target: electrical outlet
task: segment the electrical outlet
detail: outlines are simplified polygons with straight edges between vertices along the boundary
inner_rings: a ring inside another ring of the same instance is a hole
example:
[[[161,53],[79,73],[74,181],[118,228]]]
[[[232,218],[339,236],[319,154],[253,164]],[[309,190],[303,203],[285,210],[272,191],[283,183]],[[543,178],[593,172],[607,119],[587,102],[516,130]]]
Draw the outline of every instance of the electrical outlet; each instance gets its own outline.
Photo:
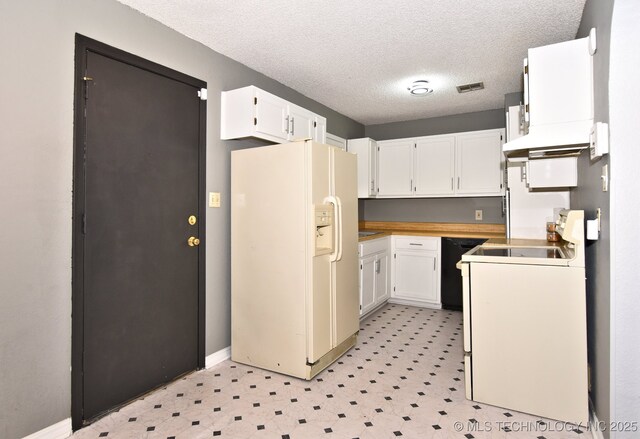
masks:
[[[483,210],[475,210],[475,220],[481,221],[483,218]]]
[[[210,192],[209,195],[209,207],[220,207],[221,203],[220,197],[220,193],[216,192]]]

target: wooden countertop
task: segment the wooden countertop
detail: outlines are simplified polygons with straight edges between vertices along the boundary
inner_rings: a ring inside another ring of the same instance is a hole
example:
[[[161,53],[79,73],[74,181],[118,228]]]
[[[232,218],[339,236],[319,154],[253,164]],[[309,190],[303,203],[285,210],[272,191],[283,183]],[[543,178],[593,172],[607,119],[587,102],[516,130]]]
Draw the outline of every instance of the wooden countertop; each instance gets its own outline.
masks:
[[[475,224],[459,223],[439,223],[417,222],[392,222],[370,221],[359,221],[359,227],[360,231],[376,231],[381,233],[360,238],[359,241],[364,241],[378,238],[390,235],[407,235],[460,238],[499,239],[505,239],[506,233],[506,226],[503,224],[495,224],[479,223]]]

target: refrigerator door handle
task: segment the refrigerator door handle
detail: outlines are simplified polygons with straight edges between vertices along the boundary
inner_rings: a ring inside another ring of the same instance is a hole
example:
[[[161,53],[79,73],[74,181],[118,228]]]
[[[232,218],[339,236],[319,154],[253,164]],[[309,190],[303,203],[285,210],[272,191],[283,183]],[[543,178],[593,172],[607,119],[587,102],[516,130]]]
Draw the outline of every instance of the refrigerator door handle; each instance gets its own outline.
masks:
[[[334,240],[332,252],[330,255],[330,261],[333,262],[337,261],[341,256],[340,247],[341,243],[340,228],[340,204],[337,197],[332,196],[328,196],[324,198],[324,203],[332,204],[334,208],[333,229],[333,234]]]
[[[340,198],[336,196],[335,199],[337,203],[337,220],[338,224],[336,226],[338,247],[336,261],[340,261],[342,259],[343,249],[343,225],[342,204]]]

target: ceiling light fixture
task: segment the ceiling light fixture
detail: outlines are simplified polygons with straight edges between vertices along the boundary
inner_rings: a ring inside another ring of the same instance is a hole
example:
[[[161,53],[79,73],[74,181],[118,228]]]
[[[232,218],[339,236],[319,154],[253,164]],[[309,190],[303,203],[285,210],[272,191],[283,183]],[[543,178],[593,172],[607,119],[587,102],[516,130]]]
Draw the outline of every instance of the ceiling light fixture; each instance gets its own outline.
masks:
[[[416,96],[424,96],[433,93],[433,89],[429,85],[429,81],[425,80],[415,80],[407,89],[411,95]]]

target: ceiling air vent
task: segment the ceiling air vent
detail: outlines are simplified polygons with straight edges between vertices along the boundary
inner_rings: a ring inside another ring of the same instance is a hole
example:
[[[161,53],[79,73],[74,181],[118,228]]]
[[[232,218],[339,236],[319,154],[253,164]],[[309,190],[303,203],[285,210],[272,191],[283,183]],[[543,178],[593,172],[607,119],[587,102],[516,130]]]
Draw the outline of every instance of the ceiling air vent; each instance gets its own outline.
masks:
[[[477,83],[473,83],[462,85],[456,86],[457,89],[459,93],[464,93],[481,90],[484,89],[484,83],[482,82],[475,82]]]

